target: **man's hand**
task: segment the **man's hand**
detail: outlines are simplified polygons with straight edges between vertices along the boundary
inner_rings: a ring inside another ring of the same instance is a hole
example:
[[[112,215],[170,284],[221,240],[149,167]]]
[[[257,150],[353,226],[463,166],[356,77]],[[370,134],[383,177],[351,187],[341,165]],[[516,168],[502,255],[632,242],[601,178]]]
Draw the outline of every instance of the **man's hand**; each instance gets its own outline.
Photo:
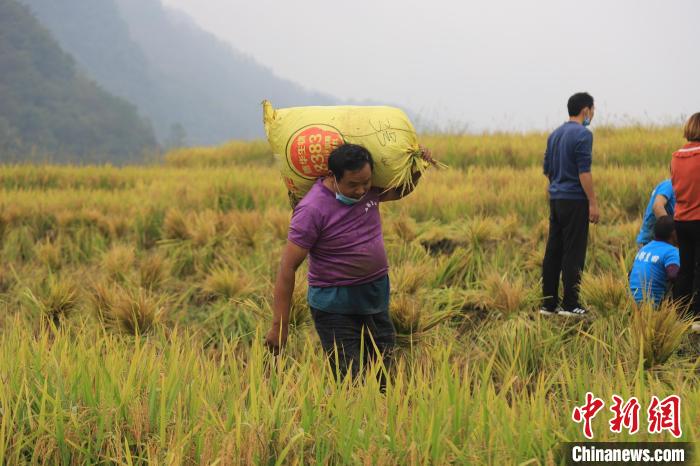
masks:
[[[594,224],[597,224],[599,220],[600,214],[595,193],[593,186],[593,181],[591,172],[584,172],[579,174],[580,183],[585,193],[589,203],[589,221]]]
[[[418,183],[421,177],[421,171],[419,170],[412,173],[412,181],[401,187],[387,189],[379,187],[376,187],[382,191],[382,193],[379,198],[380,203],[381,202],[395,201],[401,199],[411,193]],[[438,166],[437,162],[433,159],[431,150],[419,144],[420,158],[434,167]]]
[[[594,224],[596,224],[599,222],[600,214],[599,209],[597,203],[589,203],[589,221]]]
[[[277,355],[284,346],[287,340],[291,302],[295,284],[295,272],[307,256],[309,251],[288,240],[288,241],[283,251],[279,271],[275,283],[272,309],[273,313],[272,325],[265,337],[265,345],[273,354]]]
[[[419,148],[421,153],[421,158],[427,162],[434,167],[437,166],[437,162],[432,158],[432,154],[431,150],[419,144]]]
[[[288,332],[288,325],[284,325],[277,323],[273,323],[265,338],[265,344],[269,351],[275,355],[279,355],[282,349],[285,345],[287,340]]]

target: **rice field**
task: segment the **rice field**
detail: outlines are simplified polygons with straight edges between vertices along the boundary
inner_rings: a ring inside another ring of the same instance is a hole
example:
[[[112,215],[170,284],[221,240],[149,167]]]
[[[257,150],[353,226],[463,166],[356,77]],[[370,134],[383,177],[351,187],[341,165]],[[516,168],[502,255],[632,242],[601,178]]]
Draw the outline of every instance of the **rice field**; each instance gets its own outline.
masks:
[[[381,206],[392,288],[391,309],[400,347],[387,391],[382,394],[374,377],[336,384],[323,358],[306,303],[305,266],[298,272],[288,347],[279,358],[272,357],[261,344],[271,318],[272,286],[291,214],[286,193],[265,142],[232,142],[222,147],[180,149],[167,154],[162,163],[130,167],[26,165],[0,166],[0,464],[364,464],[563,464],[560,442],[584,440],[581,426],[570,417],[589,391],[609,402],[612,395],[636,396],[645,408],[653,396],[679,395],[682,400],[682,441],[695,441],[700,420],[699,343],[688,332],[689,321],[672,307],[634,309],[627,290],[627,275],[636,251],[634,241],[651,188],[667,176],[671,152],[683,143],[680,128],[598,128],[595,133],[593,174],[601,208],[601,223],[592,227],[581,294],[595,317],[585,321],[539,317],[540,270],[547,230],[546,181],[540,169],[546,134],[426,135],[421,139],[449,169],[428,172],[414,193],[402,201]],[[592,420],[596,441],[676,441],[669,433],[613,434],[605,412]]]

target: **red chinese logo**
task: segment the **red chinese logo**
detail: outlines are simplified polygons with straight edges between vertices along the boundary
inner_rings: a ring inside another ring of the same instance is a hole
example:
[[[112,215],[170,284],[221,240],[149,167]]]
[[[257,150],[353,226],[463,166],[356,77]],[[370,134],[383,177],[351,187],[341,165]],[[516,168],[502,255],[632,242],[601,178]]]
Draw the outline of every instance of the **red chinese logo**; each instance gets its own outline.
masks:
[[[664,430],[669,432],[678,439],[682,434],[680,416],[680,409],[681,401],[679,396],[672,395],[660,400],[657,396],[652,396],[647,412],[648,430],[650,434],[662,433]],[[636,434],[640,427],[640,402],[635,396],[626,401],[618,395],[612,395],[613,404],[610,409],[614,416],[608,422],[611,433],[621,433],[623,429],[627,429],[630,434]],[[605,404],[603,400],[594,396],[591,392],[587,392],[585,405],[573,407],[572,420],[577,423],[583,423],[583,435],[589,439],[593,439],[592,420]]]
[[[660,401],[657,396],[653,396],[648,411],[648,420],[649,424],[648,429],[648,433],[660,433],[667,429],[674,437],[679,438],[682,433],[680,423],[680,405],[681,401],[679,396],[675,395],[671,395]]]
[[[583,422],[584,426],[583,430],[584,434],[587,438],[592,439],[593,437],[591,422],[597,413],[603,408],[604,404],[603,400],[595,397],[591,392],[587,392],[586,397],[586,402],[583,406],[574,408],[572,415],[572,419],[577,423]]]
[[[313,125],[302,129],[293,135],[288,144],[287,151],[287,156],[290,166],[295,173],[304,178],[311,179],[326,175],[328,168],[328,159],[329,155],[335,148],[344,143],[343,137],[336,129],[326,125]]]
[[[621,433],[623,426],[631,434],[635,434],[639,429],[639,417],[640,405],[638,399],[635,397],[630,398],[627,402],[623,404],[623,399],[617,395],[613,395],[613,406],[609,409],[614,413],[614,417],[609,422],[611,432],[617,433]]]

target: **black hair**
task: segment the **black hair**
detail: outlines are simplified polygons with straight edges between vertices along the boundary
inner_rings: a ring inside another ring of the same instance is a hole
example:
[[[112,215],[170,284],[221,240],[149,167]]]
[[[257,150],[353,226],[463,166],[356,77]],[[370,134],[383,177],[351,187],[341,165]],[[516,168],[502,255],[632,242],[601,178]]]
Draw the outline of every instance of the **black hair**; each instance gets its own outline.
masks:
[[[370,169],[373,170],[374,164],[371,154],[365,147],[355,144],[351,144],[347,143],[339,146],[331,152],[328,161],[329,170],[333,173],[337,180],[341,180],[346,171],[354,171],[362,169],[366,164],[370,164]]]
[[[669,241],[675,229],[674,221],[672,216],[667,215],[657,219],[654,229],[655,239],[662,241]]]
[[[575,116],[579,115],[584,108],[592,108],[594,104],[594,100],[592,96],[586,92],[582,92],[574,94],[570,97],[567,103],[567,107],[569,116]]]

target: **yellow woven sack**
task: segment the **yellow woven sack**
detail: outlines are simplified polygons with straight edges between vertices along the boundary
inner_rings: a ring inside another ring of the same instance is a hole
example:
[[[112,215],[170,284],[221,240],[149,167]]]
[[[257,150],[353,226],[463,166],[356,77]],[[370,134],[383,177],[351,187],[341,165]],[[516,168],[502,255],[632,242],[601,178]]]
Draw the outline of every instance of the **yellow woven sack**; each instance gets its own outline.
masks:
[[[352,143],[362,145],[370,151],[374,159],[373,186],[388,188],[400,187],[410,183],[413,171],[424,171],[429,164],[421,158],[415,129],[403,111],[399,109],[385,106],[324,106],[275,109],[267,99],[263,104],[263,120],[268,140],[277,159],[293,204],[305,195],[318,177],[325,176],[328,170],[328,156],[333,149],[344,143]]]

